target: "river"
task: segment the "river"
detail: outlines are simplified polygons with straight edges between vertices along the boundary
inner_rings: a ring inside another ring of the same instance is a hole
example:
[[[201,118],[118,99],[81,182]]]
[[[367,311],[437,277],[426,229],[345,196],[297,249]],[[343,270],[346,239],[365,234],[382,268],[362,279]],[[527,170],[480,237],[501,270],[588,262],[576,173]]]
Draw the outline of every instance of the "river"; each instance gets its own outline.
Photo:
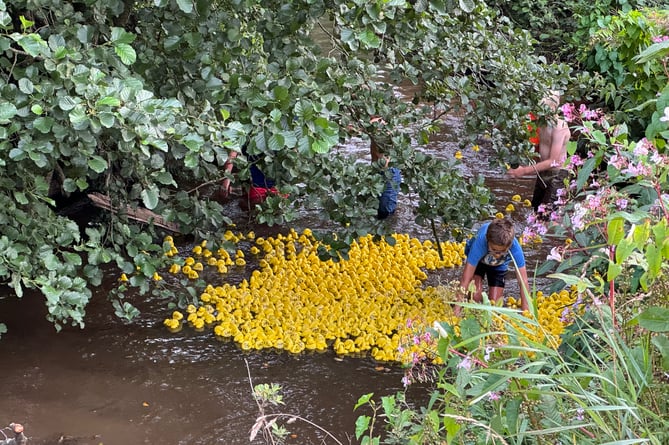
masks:
[[[353,434],[356,417],[368,411],[353,412],[353,408],[360,395],[373,391],[377,397],[401,391],[403,371],[399,366],[378,363],[369,358],[336,357],[333,352],[295,355],[276,352],[244,353],[234,343],[218,341],[209,330],[199,333],[187,328],[174,335],[164,328],[161,321],[169,314],[164,303],[150,298],[139,304],[142,314],[134,323],[126,324],[114,316],[106,295],[115,278],[110,275],[108,285],[97,290],[87,312],[85,331],[71,326],[56,334],[46,315],[41,295],[28,293],[20,300],[9,296],[9,289],[0,289],[0,319],[10,330],[0,341],[0,379],[2,390],[0,401],[0,425],[16,422],[23,424],[32,444],[69,444],[73,445],[124,444],[247,444],[258,410],[251,393],[250,373],[253,383],[275,383],[282,386],[285,404],[281,411],[304,417],[333,433],[345,444]],[[485,149],[463,161],[463,174],[483,173],[497,198],[498,207],[503,208],[514,193],[529,198],[534,180],[524,179],[511,183],[488,165]],[[425,148],[437,156],[452,156],[457,149],[459,121],[454,117],[446,121],[447,128]],[[431,237],[427,229],[414,226],[409,198],[401,196],[398,214],[391,219],[397,230],[426,240]],[[300,421],[287,425],[293,435],[287,439],[287,444],[319,444],[324,435]],[[526,251],[529,271],[546,257],[546,246]],[[247,221],[247,215],[231,202],[229,210],[235,219]],[[419,400],[425,397],[425,388],[409,387],[409,397]],[[363,156],[367,149],[354,139],[348,149]],[[318,222],[306,213],[298,223],[304,228]],[[456,279],[461,271],[455,268],[447,272],[448,278]],[[517,293],[515,278],[508,283],[509,293]],[[279,231],[288,229],[280,227],[260,230]]]
[[[85,330],[69,326],[57,335],[47,319],[42,295],[29,293],[18,301],[7,288],[0,289],[0,321],[10,329],[0,340],[0,426],[14,422],[23,423],[31,444],[109,445],[170,444],[180,445],[213,444],[240,445],[249,443],[249,433],[259,413],[251,392],[251,383],[275,383],[282,386],[285,404],[280,411],[304,417],[330,431],[344,443],[354,443],[355,419],[368,410],[352,411],[360,395],[374,391],[376,398],[401,390],[403,371],[399,366],[376,362],[370,358],[336,357],[333,352],[294,355],[276,352],[244,353],[235,343],[218,341],[208,329],[200,333],[188,328],[172,335],[161,323],[169,314],[163,302],[149,298],[137,304],[143,314],[129,325],[115,317],[106,296],[117,277],[111,272],[106,285],[97,290],[87,310]],[[530,199],[533,182],[531,178],[510,181],[488,165],[488,154],[485,149],[464,159],[461,166],[463,176],[482,174],[495,195],[501,211],[515,193]],[[456,116],[444,120],[444,130],[422,149],[435,156],[452,157],[458,149],[457,142],[463,126]],[[395,230],[422,239],[431,239],[430,230],[414,225],[410,198],[401,195],[397,214],[389,220]],[[285,443],[306,445],[323,443],[324,434],[300,421],[287,425],[292,434]],[[529,273],[545,259],[548,245],[526,250]],[[368,146],[361,140],[353,139],[342,149],[359,158],[369,156]],[[242,226],[248,223],[247,214],[233,201],[225,210]],[[318,218],[306,213],[295,223],[300,227],[317,228]],[[408,389],[409,399],[423,400],[426,395],[425,387],[415,386]],[[265,228],[249,226],[259,232],[273,233],[287,231],[288,227]],[[445,279],[457,279],[461,271],[455,268],[446,272]],[[509,279],[509,294],[519,294],[515,279]],[[523,223],[522,214],[514,216],[520,230]]]

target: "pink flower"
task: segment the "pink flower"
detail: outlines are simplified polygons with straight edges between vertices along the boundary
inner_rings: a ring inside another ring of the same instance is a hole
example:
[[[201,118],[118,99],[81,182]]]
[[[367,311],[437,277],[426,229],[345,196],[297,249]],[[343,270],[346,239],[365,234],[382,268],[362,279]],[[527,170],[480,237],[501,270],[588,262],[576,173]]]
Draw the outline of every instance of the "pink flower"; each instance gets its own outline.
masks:
[[[582,114],[584,120],[598,120],[600,116],[600,111],[598,110],[585,110]]]
[[[652,143],[651,143],[645,138],[644,138],[636,144],[633,151],[634,155],[639,156],[644,156],[648,154],[649,153],[649,149],[653,147]]]
[[[576,118],[576,114],[574,113],[575,109],[574,105],[570,103],[566,103],[561,106],[561,110],[565,120],[568,122],[572,122],[577,119]]]
[[[652,172],[649,166],[640,162],[636,164],[630,163],[626,169],[621,170],[621,173],[628,174],[632,176],[650,176]]]
[[[628,160],[625,158],[621,156],[616,154],[617,155],[612,155],[609,161],[609,164],[615,167],[616,169],[621,170],[627,166]]]
[[[470,371],[472,367],[473,363],[471,357],[467,356],[466,355],[456,367],[459,369],[465,369],[468,371]]]

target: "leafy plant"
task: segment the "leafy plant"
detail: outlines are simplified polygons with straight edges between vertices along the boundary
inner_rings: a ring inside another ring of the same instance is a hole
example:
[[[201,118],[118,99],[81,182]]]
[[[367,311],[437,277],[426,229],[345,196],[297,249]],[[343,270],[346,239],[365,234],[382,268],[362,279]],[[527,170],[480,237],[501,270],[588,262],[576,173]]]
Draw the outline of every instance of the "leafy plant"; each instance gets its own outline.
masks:
[[[284,444],[286,439],[290,436],[290,431],[283,425],[277,422],[281,419],[286,419],[286,424],[291,424],[299,420],[311,426],[320,431],[335,444],[344,445],[334,435],[310,420],[301,416],[281,412],[275,413],[267,413],[268,408],[278,406],[284,404],[281,392],[281,386],[273,383],[253,385],[248,362],[246,362],[247,369],[251,386],[253,396],[258,406],[259,415],[251,430],[249,439],[252,443],[260,432],[265,443],[275,445],[279,445]]]
[[[362,443],[399,443],[422,444],[428,443],[511,444],[571,443],[596,444],[613,442],[662,444],[667,438],[667,420],[663,414],[666,407],[661,397],[654,396],[663,387],[661,375],[652,372],[657,363],[658,352],[637,336],[629,344],[616,332],[609,309],[602,304],[591,306],[573,327],[560,349],[536,342],[521,326],[532,326],[536,323],[511,310],[470,304],[469,327],[465,329],[461,322],[459,332],[453,326],[441,322],[430,331],[439,339],[435,357],[444,365],[433,365],[435,383],[428,404],[417,408],[408,404],[403,393],[383,398],[378,407],[370,394],[361,397],[355,408],[368,405],[372,408],[372,415],[359,417],[356,430],[357,438],[364,437]],[[502,322],[500,329],[491,332],[487,327],[491,321]],[[576,343],[587,338],[578,349]],[[383,420],[382,428],[375,424]],[[498,341],[503,336],[507,342]]]
[[[600,27],[592,36],[592,49],[583,61],[586,68],[601,73],[607,81],[607,86],[601,96],[605,103],[616,115],[616,120],[621,123],[627,123],[633,136],[637,139],[649,125],[654,108],[647,105],[654,103],[656,93],[666,87],[669,76],[666,65],[666,58],[656,57],[646,58],[637,56],[653,44],[661,41],[669,28],[669,16],[666,9],[626,10],[598,23]]]
[[[251,161],[276,180],[281,195],[253,211],[259,222],[284,225],[299,208],[319,209],[324,217],[341,225],[341,240],[368,233],[386,235],[389,228],[373,217],[384,182],[379,167],[338,154],[338,145],[352,137],[384,139],[382,150],[403,173],[402,192],[415,194],[427,202],[417,205],[417,222],[466,225],[488,214],[491,197],[479,178],[462,178],[452,161],[438,162],[418,153],[448,112],[466,110],[465,123],[468,137],[494,126],[500,130],[518,128],[528,109],[550,85],[568,83],[569,72],[532,55],[533,40],[479,2],[335,1],[237,2],[177,1],[133,2],[120,0],[76,2],[62,0],[34,1],[0,1],[0,217],[4,232],[0,240],[0,275],[20,297],[25,287],[41,290],[57,330],[66,322],[83,327],[84,309],[111,264],[124,279],[110,296],[119,315],[130,320],[137,314],[130,296],[153,291],[156,271],[164,265],[162,238],[165,230],[153,216],[140,223],[129,216],[147,210],[185,235],[207,239],[223,232],[231,221],[215,198],[230,152],[236,152],[234,185],[248,187]],[[107,196],[112,212],[100,213],[88,221],[75,221],[68,208],[95,192]],[[413,103],[396,96],[395,85],[408,82],[417,86]],[[162,297],[170,297],[170,287],[154,286]]]

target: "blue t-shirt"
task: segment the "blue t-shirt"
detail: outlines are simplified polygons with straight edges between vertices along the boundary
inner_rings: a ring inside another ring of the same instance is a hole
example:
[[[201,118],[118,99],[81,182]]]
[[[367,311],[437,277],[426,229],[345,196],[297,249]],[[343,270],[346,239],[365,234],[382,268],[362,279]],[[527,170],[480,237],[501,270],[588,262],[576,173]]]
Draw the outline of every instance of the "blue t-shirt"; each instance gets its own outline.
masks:
[[[479,229],[475,236],[467,241],[465,252],[467,256],[467,263],[475,267],[480,263],[487,265],[498,271],[506,271],[510,262],[514,259],[517,267],[520,268],[525,266],[525,260],[523,251],[518,240],[514,238],[511,247],[505,256],[496,259],[488,250],[488,245],[486,237],[487,232],[490,222],[487,222]]]

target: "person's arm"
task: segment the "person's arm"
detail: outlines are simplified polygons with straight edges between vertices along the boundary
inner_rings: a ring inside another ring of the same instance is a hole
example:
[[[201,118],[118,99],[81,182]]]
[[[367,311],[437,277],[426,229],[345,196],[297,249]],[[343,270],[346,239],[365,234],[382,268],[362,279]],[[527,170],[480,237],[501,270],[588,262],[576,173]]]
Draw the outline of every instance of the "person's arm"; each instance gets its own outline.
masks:
[[[517,277],[520,289],[521,295],[521,309],[524,311],[529,310],[529,305],[530,291],[529,284],[526,267],[525,266],[517,268]]]
[[[522,166],[507,171],[510,176],[517,177],[529,175],[559,167],[564,163],[566,152],[566,145],[570,138],[570,130],[563,121],[558,127],[544,127],[540,129],[540,146],[539,150],[542,157],[547,156],[534,165]]]
[[[459,292],[457,296],[460,301],[465,301],[467,295],[469,286],[473,279],[476,267],[468,263],[470,262],[465,262],[465,264],[460,282]],[[454,308],[454,312],[456,316],[459,316],[461,311],[461,306],[457,305]]]

